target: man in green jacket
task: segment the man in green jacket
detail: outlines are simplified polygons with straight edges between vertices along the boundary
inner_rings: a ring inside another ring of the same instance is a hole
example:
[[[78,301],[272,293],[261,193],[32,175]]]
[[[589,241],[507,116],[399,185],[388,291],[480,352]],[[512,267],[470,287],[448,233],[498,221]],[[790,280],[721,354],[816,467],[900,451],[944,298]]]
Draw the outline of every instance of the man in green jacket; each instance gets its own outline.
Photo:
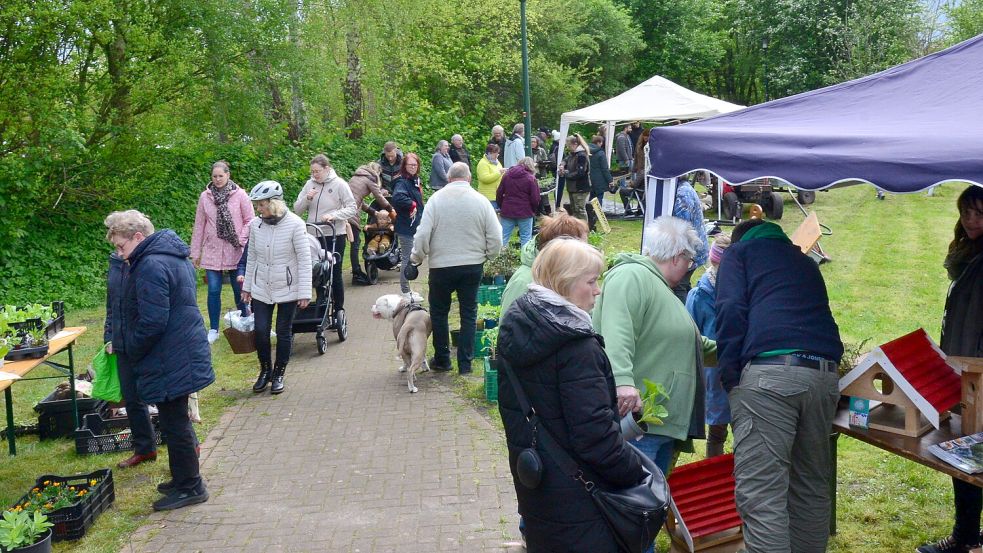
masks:
[[[521,264],[509,280],[503,293],[501,303],[501,312],[504,313],[508,306],[527,291],[528,286],[532,281],[531,267],[538,253],[549,241],[561,236],[575,237],[583,241],[587,241],[588,231],[586,223],[567,214],[560,214],[554,217],[542,217],[540,231],[534,239],[527,242],[521,249]]]
[[[650,425],[647,433],[636,445],[654,460],[664,473],[668,472],[679,442],[692,438],[704,439],[704,411],[703,356],[716,351],[716,343],[702,337],[685,307],[671,290],[689,272],[701,241],[687,221],[665,215],[656,219],[648,231],[652,233],[645,255],[623,253],[617,257],[614,267],[605,274],[601,293],[593,312],[594,327],[605,339],[605,349],[610,359],[617,388],[619,415],[623,417],[642,408],[639,389],[643,389],[645,379],[662,384],[669,396],[665,404],[668,414],[660,426]]]

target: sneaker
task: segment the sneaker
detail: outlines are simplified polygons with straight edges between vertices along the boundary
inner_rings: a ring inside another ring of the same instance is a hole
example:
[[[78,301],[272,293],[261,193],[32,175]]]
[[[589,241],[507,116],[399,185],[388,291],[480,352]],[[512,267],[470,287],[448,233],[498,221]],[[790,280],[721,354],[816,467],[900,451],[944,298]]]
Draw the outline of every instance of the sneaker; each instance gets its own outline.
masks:
[[[950,535],[935,543],[926,544],[916,549],[916,553],[967,553],[975,546],[964,544],[960,544]]]
[[[219,334],[217,329],[210,329],[208,333],[207,339],[209,344],[213,344],[218,340]]]
[[[158,492],[162,494],[167,495],[171,494],[175,489],[173,480],[169,480],[158,484],[157,488]]]
[[[153,509],[156,511],[172,510],[206,502],[210,496],[205,488],[200,491],[185,491],[175,490],[163,498],[153,503]]]

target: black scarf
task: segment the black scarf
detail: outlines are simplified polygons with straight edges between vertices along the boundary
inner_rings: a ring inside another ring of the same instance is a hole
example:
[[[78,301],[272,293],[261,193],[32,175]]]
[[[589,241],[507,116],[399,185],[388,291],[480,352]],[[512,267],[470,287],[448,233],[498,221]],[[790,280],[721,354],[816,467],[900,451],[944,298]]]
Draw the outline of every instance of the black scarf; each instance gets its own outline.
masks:
[[[239,188],[231,179],[224,187],[220,188],[216,187],[213,183],[209,183],[208,188],[211,191],[213,199],[217,209],[217,233],[218,237],[230,243],[235,247],[241,247],[240,239],[236,231],[228,205],[228,198]]]

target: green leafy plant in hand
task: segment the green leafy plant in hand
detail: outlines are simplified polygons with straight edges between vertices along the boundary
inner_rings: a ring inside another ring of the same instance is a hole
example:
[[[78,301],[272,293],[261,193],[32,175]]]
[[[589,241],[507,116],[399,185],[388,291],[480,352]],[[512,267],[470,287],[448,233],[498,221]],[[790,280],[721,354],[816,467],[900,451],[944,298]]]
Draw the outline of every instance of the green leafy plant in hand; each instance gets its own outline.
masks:
[[[7,551],[32,545],[37,542],[46,531],[53,526],[44,514],[39,511],[34,511],[33,516],[27,511],[13,511],[4,511],[0,521],[0,546]]]
[[[649,425],[662,425],[664,418],[668,416],[668,412],[663,403],[669,398],[668,394],[662,384],[654,382],[648,379],[643,379],[644,389],[641,396],[642,402],[642,410],[640,415],[637,420],[640,423],[645,423]]]

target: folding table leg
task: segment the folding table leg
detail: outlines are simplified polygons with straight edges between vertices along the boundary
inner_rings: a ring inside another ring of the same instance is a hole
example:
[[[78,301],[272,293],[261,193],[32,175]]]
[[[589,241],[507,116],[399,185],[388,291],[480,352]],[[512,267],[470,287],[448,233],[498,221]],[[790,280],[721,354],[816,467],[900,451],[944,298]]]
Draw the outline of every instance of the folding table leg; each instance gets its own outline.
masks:
[[[830,535],[836,535],[836,529],[837,493],[837,452],[839,433],[830,433],[830,444],[830,522],[829,520]]]
[[[74,361],[73,348],[73,344],[68,345],[68,351],[69,361],[68,365],[72,411],[75,425],[74,428],[76,429],[80,428],[77,403],[77,397],[75,385]]]
[[[7,424],[8,442],[9,452],[11,456],[16,455],[15,434],[13,411],[13,403],[11,390],[9,386],[4,392],[5,398]]]

